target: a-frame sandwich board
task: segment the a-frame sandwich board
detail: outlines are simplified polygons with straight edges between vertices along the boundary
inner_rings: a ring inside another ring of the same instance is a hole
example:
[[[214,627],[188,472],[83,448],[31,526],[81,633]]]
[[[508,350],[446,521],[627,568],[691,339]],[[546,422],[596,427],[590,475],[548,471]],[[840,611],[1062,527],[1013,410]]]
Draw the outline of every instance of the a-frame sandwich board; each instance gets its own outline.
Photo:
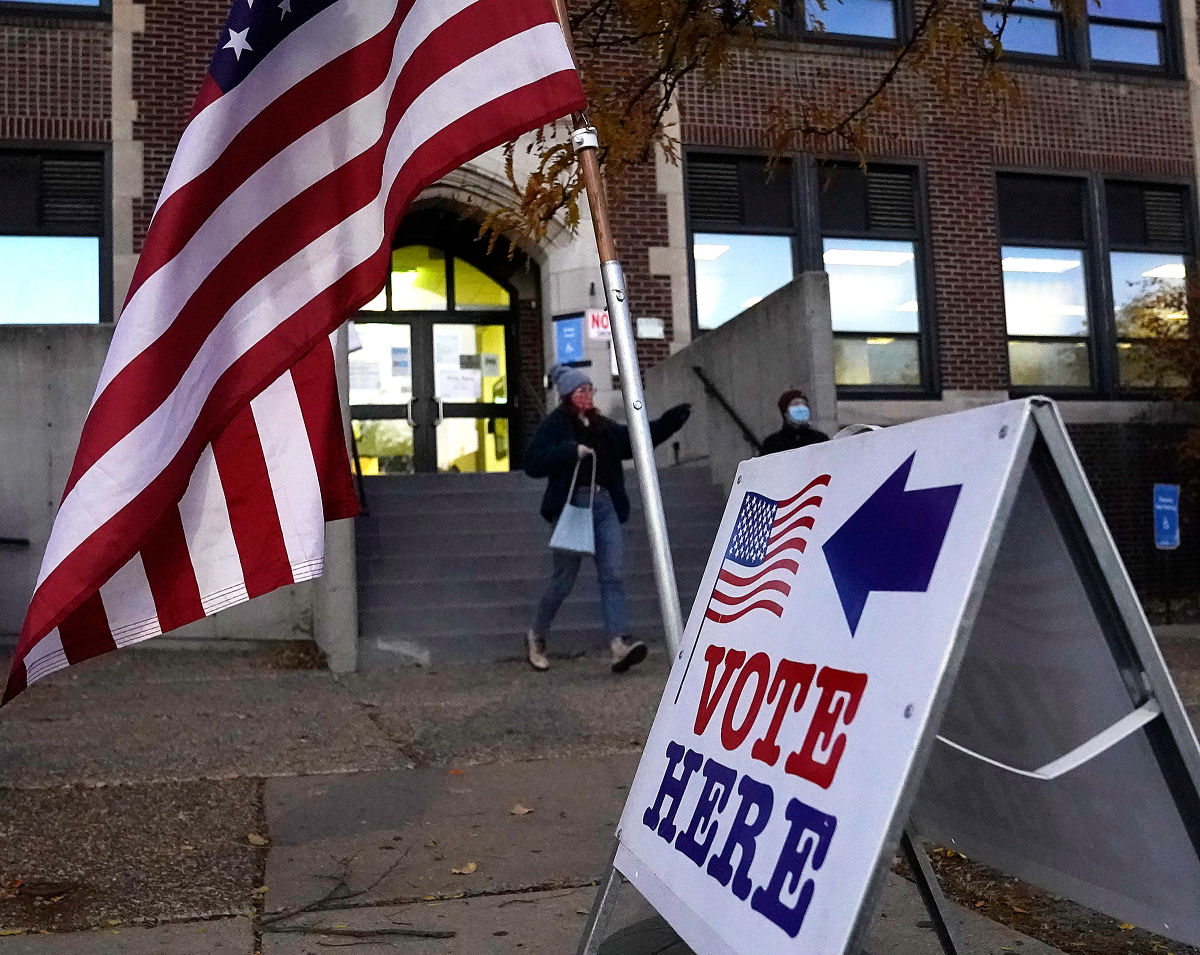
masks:
[[[1200,944],[1200,748],[1053,402],[1036,397],[919,422],[743,463],[621,821],[615,863],[696,952],[857,952],[874,918],[880,885],[911,811],[924,833],[1044,888],[1180,941]]]

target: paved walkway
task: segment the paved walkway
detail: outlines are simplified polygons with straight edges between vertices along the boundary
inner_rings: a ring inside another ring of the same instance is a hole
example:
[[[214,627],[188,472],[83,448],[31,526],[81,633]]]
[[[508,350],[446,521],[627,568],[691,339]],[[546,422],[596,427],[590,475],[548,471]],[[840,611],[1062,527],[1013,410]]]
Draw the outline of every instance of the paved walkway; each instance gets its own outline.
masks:
[[[559,953],[573,951],[607,858],[610,838],[666,673],[661,655],[621,680],[614,679],[601,659],[558,660],[549,674],[537,675],[516,664],[376,672],[336,678],[320,670],[279,670],[277,654],[225,655],[148,648],[101,658],[40,683],[0,714],[0,947],[1,955],[141,955],[300,955],[354,942],[355,955],[486,952]],[[915,889],[891,876],[869,954],[938,952]],[[962,910],[971,955],[1007,951],[1049,955],[1052,949]],[[612,928],[617,930],[650,914],[635,890],[626,886]],[[399,929],[454,934],[445,938],[345,934]],[[306,906],[312,909],[282,920],[274,917]]]

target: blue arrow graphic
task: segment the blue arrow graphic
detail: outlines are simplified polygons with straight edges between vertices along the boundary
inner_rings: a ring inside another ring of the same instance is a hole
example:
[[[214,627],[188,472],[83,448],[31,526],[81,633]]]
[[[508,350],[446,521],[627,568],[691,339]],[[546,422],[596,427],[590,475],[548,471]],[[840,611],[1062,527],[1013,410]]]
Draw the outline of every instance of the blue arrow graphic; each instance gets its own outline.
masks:
[[[906,491],[905,487],[915,456],[915,451],[859,508],[824,544],[823,550],[852,634],[856,631],[868,597],[871,591],[925,592],[928,588],[962,485],[955,485]]]

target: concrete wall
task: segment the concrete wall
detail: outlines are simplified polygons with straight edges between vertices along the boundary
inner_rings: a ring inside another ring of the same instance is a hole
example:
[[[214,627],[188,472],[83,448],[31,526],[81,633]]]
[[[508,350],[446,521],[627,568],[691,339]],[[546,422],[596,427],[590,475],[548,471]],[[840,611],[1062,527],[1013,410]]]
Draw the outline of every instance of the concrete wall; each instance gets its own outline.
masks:
[[[79,325],[0,326],[0,538],[28,538],[29,548],[0,545],[0,634],[11,635],[19,631],[35,582],[61,494],[70,469],[82,426],[114,326]],[[314,637],[314,600],[320,582],[309,582],[277,591],[172,632],[158,640],[224,641],[308,639]],[[353,539],[351,534],[348,553],[327,553],[327,563],[353,565]]]
[[[756,454],[735,423],[715,399],[707,395],[693,368],[698,365],[759,440],[782,426],[776,399],[788,387],[798,387],[808,394],[813,413],[813,425],[832,437],[837,423],[837,402],[833,376],[832,337],[827,274],[823,272],[805,273],[717,329],[707,333],[644,373],[644,385],[652,417],[673,404],[689,400],[694,408],[688,425],[657,452],[660,465],[703,458],[708,460],[714,481],[728,492],[738,463]]]

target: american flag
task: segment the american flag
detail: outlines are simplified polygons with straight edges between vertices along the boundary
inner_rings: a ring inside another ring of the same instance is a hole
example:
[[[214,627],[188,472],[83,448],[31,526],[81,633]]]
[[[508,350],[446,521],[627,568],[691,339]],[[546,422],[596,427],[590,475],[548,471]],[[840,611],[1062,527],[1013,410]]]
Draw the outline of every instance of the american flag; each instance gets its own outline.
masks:
[[[806,547],[805,532],[813,528],[814,512],[821,504],[824,498],[810,492],[829,485],[830,475],[826,474],[818,477],[788,499],[778,501],[755,492],[747,492],[743,499],[705,615],[707,620],[720,624],[731,622],[755,610],[765,610],[779,617],[784,611],[778,597],[790,595],[791,585],[787,580],[797,572],[799,565],[794,555],[803,553]],[[747,576],[745,568],[755,571]]]
[[[482,152],[584,106],[582,87],[549,0],[236,0],[172,163],[91,406],[15,654],[3,701],[54,670],[150,637],[284,585],[318,576],[323,564],[324,521],[355,514],[329,334],[380,289],[399,218],[418,191]]]

